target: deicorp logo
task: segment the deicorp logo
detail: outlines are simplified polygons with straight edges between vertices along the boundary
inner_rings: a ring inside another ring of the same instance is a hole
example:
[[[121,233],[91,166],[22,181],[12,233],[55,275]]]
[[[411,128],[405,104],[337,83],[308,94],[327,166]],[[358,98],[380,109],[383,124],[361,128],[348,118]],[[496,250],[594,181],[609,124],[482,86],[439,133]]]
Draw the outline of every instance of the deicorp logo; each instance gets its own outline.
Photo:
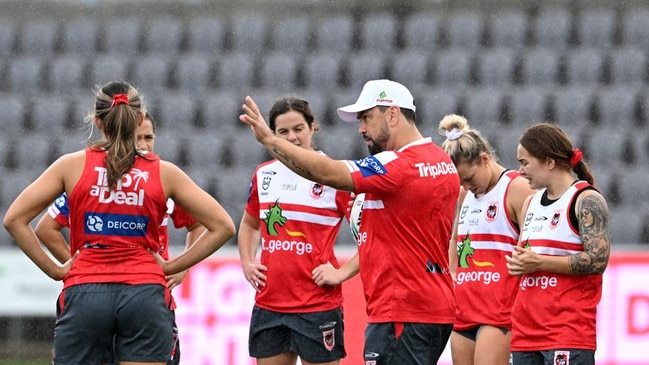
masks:
[[[101,235],[126,236],[146,236],[149,217],[147,216],[112,214],[86,212],[85,215],[84,233],[88,234]]]

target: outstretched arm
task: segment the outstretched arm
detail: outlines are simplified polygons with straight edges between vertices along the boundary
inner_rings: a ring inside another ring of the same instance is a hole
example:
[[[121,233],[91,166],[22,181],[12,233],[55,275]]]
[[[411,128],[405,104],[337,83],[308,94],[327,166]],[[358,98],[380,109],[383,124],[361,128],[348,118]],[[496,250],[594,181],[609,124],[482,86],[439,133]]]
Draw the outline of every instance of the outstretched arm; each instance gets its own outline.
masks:
[[[342,190],[353,191],[354,187],[351,174],[343,161],[333,159],[314,151],[308,151],[274,135],[266,123],[257,105],[251,97],[247,96],[242,107],[244,114],[240,115],[239,119],[250,127],[258,141],[263,144],[270,154],[296,173],[306,179]]]

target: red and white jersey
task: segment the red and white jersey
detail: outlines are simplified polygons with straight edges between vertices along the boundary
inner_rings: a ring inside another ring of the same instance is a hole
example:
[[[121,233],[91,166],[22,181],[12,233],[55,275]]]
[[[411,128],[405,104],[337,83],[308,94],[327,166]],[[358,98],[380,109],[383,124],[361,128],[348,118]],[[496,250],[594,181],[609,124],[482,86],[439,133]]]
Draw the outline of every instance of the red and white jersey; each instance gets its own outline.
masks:
[[[165,260],[169,260],[169,253],[168,249],[169,243],[168,224],[170,217],[175,228],[184,228],[196,223],[195,219],[189,215],[186,211],[176,204],[172,199],[167,199],[167,210],[164,218],[159,228],[159,236],[161,248],[160,254]]]
[[[341,285],[318,287],[312,279],[312,270],[318,266],[330,262],[336,269],[340,266],[334,253],[334,245],[343,218],[348,217],[347,207],[351,197],[349,193],[315,183],[301,177],[276,160],[272,160],[258,166],[252,178],[250,195],[245,208],[248,214],[261,220],[261,263],[268,267],[266,285],[256,296],[256,305],[267,310],[289,313],[300,313],[329,310],[341,306],[343,301]]]
[[[359,232],[359,250],[360,272],[366,298],[369,323],[394,322],[437,323],[453,323],[455,316],[455,300],[452,280],[449,269],[448,252],[453,220],[460,187],[460,182],[455,166],[447,154],[428,137],[409,144],[396,151],[387,151],[355,161],[346,161],[355,185],[355,193],[366,193]]]
[[[150,152],[144,157],[138,156],[130,170],[123,176],[115,190],[109,189],[107,185],[107,172],[105,164],[106,151],[86,149],[85,167],[79,180],[68,197],[70,210],[70,244],[71,252],[81,251],[64,281],[64,287],[79,284],[104,282],[134,284],[154,283],[166,286],[165,277],[162,270],[149,251],[158,251],[160,244],[158,229],[167,210],[165,198],[160,179],[160,159]]]
[[[596,350],[596,309],[601,297],[602,285],[602,275],[566,275],[540,271],[522,276],[512,313],[512,334],[511,347],[513,351],[537,351],[560,348]],[[587,182],[581,181],[573,185],[557,200],[546,206],[541,203],[542,196],[546,193],[545,189],[535,193],[529,204],[521,234],[521,245],[528,246],[539,255],[562,256],[572,255],[583,251],[583,245],[577,228],[571,225],[569,209],[578,192],[591,186]]]
[[[519,233],[508,212],[506,199],[512,180],[520,175],[516,171],[505,171],[491,191],[479,197],[468,192],[461,206],[457,229],[458,261],[455,290],[457,304],[456,319],[454,330],[463,331],[485,324],[503,328],[511,328],[511,311],[518,287],[519,278],[508,273],[505,256],[511,254],[517,242]]]

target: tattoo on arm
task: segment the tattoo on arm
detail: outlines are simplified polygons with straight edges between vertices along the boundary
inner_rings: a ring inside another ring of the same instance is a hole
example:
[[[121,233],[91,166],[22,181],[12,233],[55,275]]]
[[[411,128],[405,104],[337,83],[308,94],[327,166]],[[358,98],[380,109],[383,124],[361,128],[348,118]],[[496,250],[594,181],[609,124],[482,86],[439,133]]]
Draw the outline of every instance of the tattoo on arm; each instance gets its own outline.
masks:
[[[588,194],[582,198],[577,207],[579,224],[579,231],[584,247],[584,251],[571,257],[570,265],[572,274],[599,274],[603,273],[607,266],[610,254],[610,238],[608,230],[608,211],[606,203],[601,195],[597,194]]]
[[[298,164],[298,163],[282,153],[279,149],[273,148],[270,152],[273,156],[284,163],[288,168],[292,170],[297,174],[307,179],[311,180],[315,177],[307,170]]]

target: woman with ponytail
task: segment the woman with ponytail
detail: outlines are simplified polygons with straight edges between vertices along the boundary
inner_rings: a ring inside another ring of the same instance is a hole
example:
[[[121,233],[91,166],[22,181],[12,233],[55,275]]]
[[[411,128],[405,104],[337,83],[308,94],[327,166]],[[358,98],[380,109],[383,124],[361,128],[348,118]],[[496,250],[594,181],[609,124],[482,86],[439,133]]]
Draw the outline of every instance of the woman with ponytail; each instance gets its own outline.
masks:
[[[54,280],[63,280],[63,289],[57,304],[58,314],[54,336],[53,364],[99,364],[107,362],[106,355],[113,352],[121,365],[148,364],[164,365],[170,357],[173,343],[172,316],[169,307],[170,294],[164,276],[184,271],[209,256],[234,235],[235,229],[232,219],[217,201],[195,184],[181,169],[151,153],[136,148],[136,130],[143,121],[146,111],[141,97],[136,89],[124,82],[111,82],[98,89],[94,107],[88,118],[102,133],[103,138],[83,150],[64,155],[57,160],[16,198],[7,211],[3,223],[18,245],[41,270]],[[61,266],[49,257],[41,246],[29,223],[64,191],[68,197],[69,207],[71,259]],[[160,247],[158,231],[166,212],[168,197],[172,199],[207,229],[186,251],[173,260],[165,261],[157,253]]]
[[[441,146],[450,156],[457,169],[462,187],[458,203],[449,255],[450,269],[455,274],[456,318],[450,340],[453,365],[508,365],[510,358],[511,310],[518,288],[519,278],[509,275],[506,266],[505,255],[512,251],[517,241],[524,218],[520,215],[524,200],[534,192],[524,178],[516,171],[508,169],[499,163],[496,153],[489,143],[477,130],[470,128],[466,118],[453,114],[444,117],[440,122],[438,131],[447,138]]]
[[[541,365],[554,364],[595,365],[596,335],[596,310],[602,293],[602,277],[608,263],[610,252],[610,238],[608,230],[608,209],[604,197],[593,187],[594,179],[581,151],[573,146],[567,135],[555,124],[541,123],[529,127],[520,138],[517,153],[521,173],[538,192],[526,200],[522,215],[525,219],[517,247],[507,259],[509,273],[522,278],[512,312],[512,335],[511,346],[514,365]]]

